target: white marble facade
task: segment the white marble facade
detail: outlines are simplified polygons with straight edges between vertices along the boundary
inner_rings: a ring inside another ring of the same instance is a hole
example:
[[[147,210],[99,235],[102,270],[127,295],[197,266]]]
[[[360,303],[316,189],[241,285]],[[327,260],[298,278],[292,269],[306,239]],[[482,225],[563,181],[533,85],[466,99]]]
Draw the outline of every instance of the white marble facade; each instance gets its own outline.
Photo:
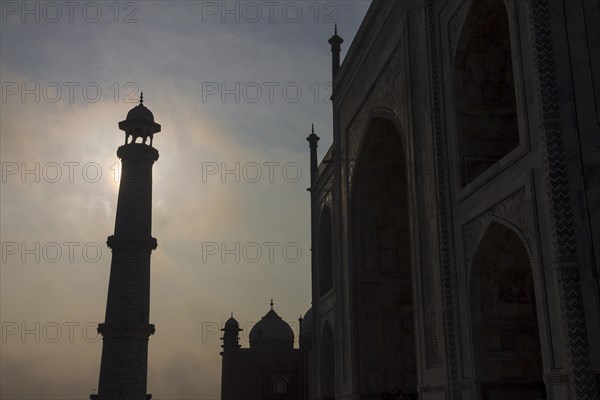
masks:
[[[313,348],[306,374],[311,399],[376,399],[399,390],[424,400],[455,399],[471,400],[599,399],[600,386],[600,2],[595,0],[374,0],[333,82],[334,143],[324,157],[312,188],[315,262],[313,269]]]

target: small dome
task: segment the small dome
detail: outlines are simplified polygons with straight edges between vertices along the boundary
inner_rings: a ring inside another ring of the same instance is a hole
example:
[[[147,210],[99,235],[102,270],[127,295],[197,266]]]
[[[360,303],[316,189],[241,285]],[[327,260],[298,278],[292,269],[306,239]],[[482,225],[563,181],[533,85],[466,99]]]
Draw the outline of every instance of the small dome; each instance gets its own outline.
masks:
[[[143,105],[143,92],[141,92],[139,104],[128,112],[126,119],[126,121],[145,121],[154,122],[154,117],[151,111]]]
[[[289,324],[282,320],[272,308],[251,330],[249,335],[250,347],[277,346],[293,348],[294,338],[294,334]]]
[[[224,326],[224,330],[228,330],[226,331],[233,330],[239,330],[239,324],[236,319],[232,316],[231,318],[227,320]]]
[[[145,121],[154,122],[154,117],[151,111],[147,108],[141,103],[130,110],[127,115],[126,120],[131,121],[135,120],[136,121]]]

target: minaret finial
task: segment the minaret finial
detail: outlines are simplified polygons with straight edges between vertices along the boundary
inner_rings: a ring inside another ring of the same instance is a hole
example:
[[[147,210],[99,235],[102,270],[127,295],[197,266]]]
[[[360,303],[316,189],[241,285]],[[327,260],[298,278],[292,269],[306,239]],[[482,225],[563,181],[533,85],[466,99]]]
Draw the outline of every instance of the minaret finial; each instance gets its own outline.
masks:
[[[231,311],[231,318],[233,318],[233,311]]]
[[[310,124],[312,125],[311,128],[311,134],[314,134],[314,123]]]
[[[141,92],[140,99],[140,105],[144,104],[143,103],[143,92]]]
[[[340,60],[341,44],[345,41],[338,35],[337,28],[337,24],[335,24],[334,31],[334,35],[327,41],[331,45],[332,59],[332,78],[335,82],[335,77],[340,66]]]
[[[273,310],[274,303],[272,297],[270,303],[271,310]]]

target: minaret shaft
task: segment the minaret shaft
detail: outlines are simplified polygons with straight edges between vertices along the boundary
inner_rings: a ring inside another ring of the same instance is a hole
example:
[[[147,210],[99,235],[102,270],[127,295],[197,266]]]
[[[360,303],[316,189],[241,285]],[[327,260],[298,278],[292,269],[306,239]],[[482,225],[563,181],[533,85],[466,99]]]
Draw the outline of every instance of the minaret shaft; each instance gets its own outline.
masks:
[[[150,234],[150,228],[152,216],[152,166],[158,157],[156,149],[143,145],[125,145],[120,147],[117,154],[122,161],[122,168],[114,235],[122,235],[126,238],[137,238]]]
[[[151,236],[152,192],[152,166],[158,158],[158,151],[150,145],[146,144],[146,139],[160,130],[160,125],[154,123],[152,114],[140,102],[119,125],[126,133],[126,144],[118,148],[117,154],[122,162],[121,176],[115,223],[114,235],[108,237],[107,244],[112,249],[112,254],[105,322],[98,325],[98,331],[103,337],[103,345],[98,390],[98,394],[90,397],[99,400],[145,400],[151,397],[147,392],[147,373],[148,339],[154,332],[154,325],[149,323],[150,298],[150,263],[151,253],[157,246],[156,239]],[[142,137],[142,143],[136,143],[136,138]],[[129,136],[134,138],[127,144]]]
[[[156,240],[151,237],[152,171],[152,165],[158,157],[158,153],[155,149],[143,144],[130,144],[119,147],[118,154],[122,161],[122,169],[114,235],[108,238],[108,245],[113,250],[106,315],[106,323],[149,323],[150,256],[151,250],[156,247]]]

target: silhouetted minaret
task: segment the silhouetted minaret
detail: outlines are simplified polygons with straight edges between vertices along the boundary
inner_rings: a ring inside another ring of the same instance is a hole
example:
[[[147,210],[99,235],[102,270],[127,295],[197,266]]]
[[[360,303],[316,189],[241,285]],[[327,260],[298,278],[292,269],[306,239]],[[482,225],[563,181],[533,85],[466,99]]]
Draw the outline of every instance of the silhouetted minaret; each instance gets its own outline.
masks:
[[[223,335],[221,339],[223,342],[222,346],[223,350],[221,353],[222,359],[221,390],[221,397],[224,399],[235,399],[236,395],[236,388],[232,387],[232,383],[237,381],[237,375],[240,373],[235,364],[235,359],[231,359],[232,354],[236,354],[236,351],[240,349],[239,338],[239,332],[243,330],[239,328],[239,324],[233,316],[233,311],[230,319],[226,321],[224,328],[222,329]]]
[[[239,343],[239,333],[241,330],[237,321],[233,316],[233,312],[232,311],[230,319],[226,322],[224,328],[220,331],[224,332],[222,339],[223,343],[221,347],[225,350],[235,349],[239,349],[241,347]]]
[[[337,34],[337,24],[335,24],[334,35],[330,38],[328,42],[331,46],[332,58],[332,82],[334,82],[338,71],[340,66],[340,58],[341,44],[343,43],[343,39]]]
[[[314,123],[311,128],[311,134],[305,139],[309,142],[310,154],[310,177],[311,189],[313,185],[317,178],[318,171],[317,152],[318,142],[320,139],[314,132]]]
[[[152,193],[152,166],[159,156],[158,152],[152,145],[153,135],[161,130],[160,125],[154,122],[153,114],[143,104],[142,96],[139,105],[130,110],[125,120],[119,123],[119,128],[125,132],[125,144],[118,148],[117,155],[122,161],[122,168],[116,216],[114,235],[108,237],[107,244],[112,251],[112,257],[105,322],[98,325],[98,331],[103,337],[103,346],[98,390],[98,394],[90,397],[99,400],[143,400],[150,399],[152,395],[147,395],[147,369],[148,339],[156,329],[149,321],[150,279],[150,261],[151,251],[157,248],[157,241],[151,235]]]
[[[309,317],[310,321],[303,321],[304,324],[308,323],[311,326],[316,326],[316,322],[315,311],[317,307],[317,278],[317,251],[316,247],[317,239],[318,215],[318,203],[316,185],[318,177],[317,149],[320,138],[314,133],[314,123],[311,128],[311,134],[305,139],[309,142],[310,154],[310,188],[309,188],[311,200],[311,275],[312,279],[311,292],[311,299],[312,311]],[[318,382],[316,374],[318,369],[312,368],[312,376],[305,377],[305,382]],[[316,343],[315,339],[317,330],[313,330],[312,332],[308,332],[310,346],[312,350],[312,343]],[[306,332],[303,338],[303,342],[306,342]]]

